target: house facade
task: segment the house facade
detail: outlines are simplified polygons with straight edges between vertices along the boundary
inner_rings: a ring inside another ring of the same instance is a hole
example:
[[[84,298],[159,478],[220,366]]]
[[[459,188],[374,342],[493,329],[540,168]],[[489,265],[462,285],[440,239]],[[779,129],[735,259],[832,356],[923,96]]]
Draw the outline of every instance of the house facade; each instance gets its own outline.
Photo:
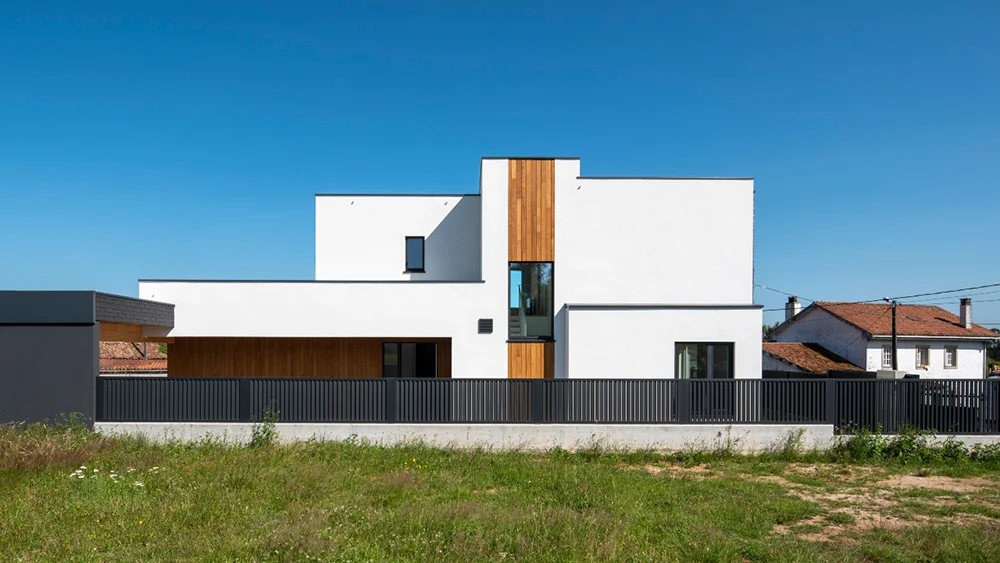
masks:
[[[988,344],[996,339],[997,334],[972,322],[972,304],[970,299],[962,299],[960,305],[961,315],[956,315],[936,306],[902,304],[897,306],[897,329],[898,369],[924,378],[981,379],[986,375],[986,352]],[[795,298],[791,298],[786,309],[786,320],[773,331],[771,338],[777,342],[815,343],[867,371],[892,370],[892,324],[891,305],[887,303],[851,303],[815,302],[799,312]]]
[[[753,179],[597,177],[581,176],[579,158],[482,158],[479,191],[465,195],[316,194],[315,280],[301,281],[191,280],[140,280],[140,297],[175,304],[175,324],[168,334],[169,377],[307,377],[622,378],[704,378],[761,377],[761,307],[753,304]]]

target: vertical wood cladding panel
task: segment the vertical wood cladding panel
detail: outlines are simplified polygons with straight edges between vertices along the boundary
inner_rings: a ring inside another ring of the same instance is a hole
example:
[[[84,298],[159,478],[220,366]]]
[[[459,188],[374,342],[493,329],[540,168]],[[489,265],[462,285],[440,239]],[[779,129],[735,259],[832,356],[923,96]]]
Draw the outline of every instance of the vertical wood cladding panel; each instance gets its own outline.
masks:
[[[209,337],[203,338],[178,338],[168,346],[168,377],[263,377],[286,378],[380,378],[382,374],[382,342],[437,342],[438,377],[451,378],[451,338],[276,338]]]
[[[554,342],[510,342],[508,346],[508,378],[515,379],[533,379],[552,378],[554,374]]]
[[[554,225],[554,184],[555,160],[521,159],[509,159],[508,194],[508,260],[514,262],[550,262],[554,261],[554,244],[555,240]]]

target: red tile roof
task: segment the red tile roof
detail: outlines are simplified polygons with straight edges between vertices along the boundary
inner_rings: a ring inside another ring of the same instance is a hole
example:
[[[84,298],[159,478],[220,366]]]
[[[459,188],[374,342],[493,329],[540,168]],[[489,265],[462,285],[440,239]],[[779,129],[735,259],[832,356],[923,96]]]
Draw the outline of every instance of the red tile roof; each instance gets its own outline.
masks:
[[[826,373],[832,370],[857,371],[863,371],[862,369],[852,364],[843,358],[815,343],[785,342],[762,342],[763,352],[797,366],[810,373]]]
[[[100,359],[126,359],[139,360],[144,359],[155,360],[164,360],[168,357],[160,351],[160,347],[159,343],[151,342],[147,343],[143,342],[100,342]]]
[[[933,336],[950,337],[997,338],[997,334],[979,325],[973,324],[969,330],[960,325],[960,317],[937,306],[901,304],[897,306],[897,333],[901,336]],[[824,310],[871,335],[888,335],[892,333],[891,312],[891,305],[887,303],[858,303],[814,302],[809,308],[816,307]]]
[[[141,360],[119,359],[100,359],[100,372],[107,372],[124,371],[133,372],[163,372],[167,371],[168,360]]]

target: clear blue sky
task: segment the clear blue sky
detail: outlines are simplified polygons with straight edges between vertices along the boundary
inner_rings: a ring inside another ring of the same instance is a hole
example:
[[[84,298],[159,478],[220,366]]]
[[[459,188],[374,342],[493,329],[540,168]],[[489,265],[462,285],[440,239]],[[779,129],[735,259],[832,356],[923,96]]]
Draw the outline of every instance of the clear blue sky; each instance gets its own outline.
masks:
[[[814,299],[855,300],[1000,282],[998,253],[1000,136],[1000,2],[641,2],[230,2],[129,2],[82,7],[3,2],[0,17],[0,289],[93,289],[136,295],[138,278],[312,278],[315,192],[475,192],[480,156],[496,154],[577,155],[587,175],[756,176],[756,282]],[[1000,323],[1000,301],[976,305],[976,321]],[[756,302],[777,308],[786,297],[758,288]]]

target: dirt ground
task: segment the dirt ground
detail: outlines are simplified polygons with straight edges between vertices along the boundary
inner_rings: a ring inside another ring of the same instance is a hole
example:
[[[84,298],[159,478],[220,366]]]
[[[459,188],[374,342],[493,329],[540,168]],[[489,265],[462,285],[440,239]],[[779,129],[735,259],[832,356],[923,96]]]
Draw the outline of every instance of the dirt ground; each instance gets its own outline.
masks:
[[[983,477],[946,477],[915,467],[911,473],[894,473],[880,467],[831,464],[789,464],[778,474],[754,474],[708,465],[688,466],[664,464],[657,465],[631,466],[627,469],[646,471],[658,477],[708,479],[737,478],[773,483],[782,486],[789,494],[817,504],[824,510],[823,514],[789,525],[776,525],[772,532],[778,535],[793,534],[810,541],[849,542],[870,529],[879,528],[892,530],[923,525],[967,525],[980,522],[1000,522],[1000,474]]]

